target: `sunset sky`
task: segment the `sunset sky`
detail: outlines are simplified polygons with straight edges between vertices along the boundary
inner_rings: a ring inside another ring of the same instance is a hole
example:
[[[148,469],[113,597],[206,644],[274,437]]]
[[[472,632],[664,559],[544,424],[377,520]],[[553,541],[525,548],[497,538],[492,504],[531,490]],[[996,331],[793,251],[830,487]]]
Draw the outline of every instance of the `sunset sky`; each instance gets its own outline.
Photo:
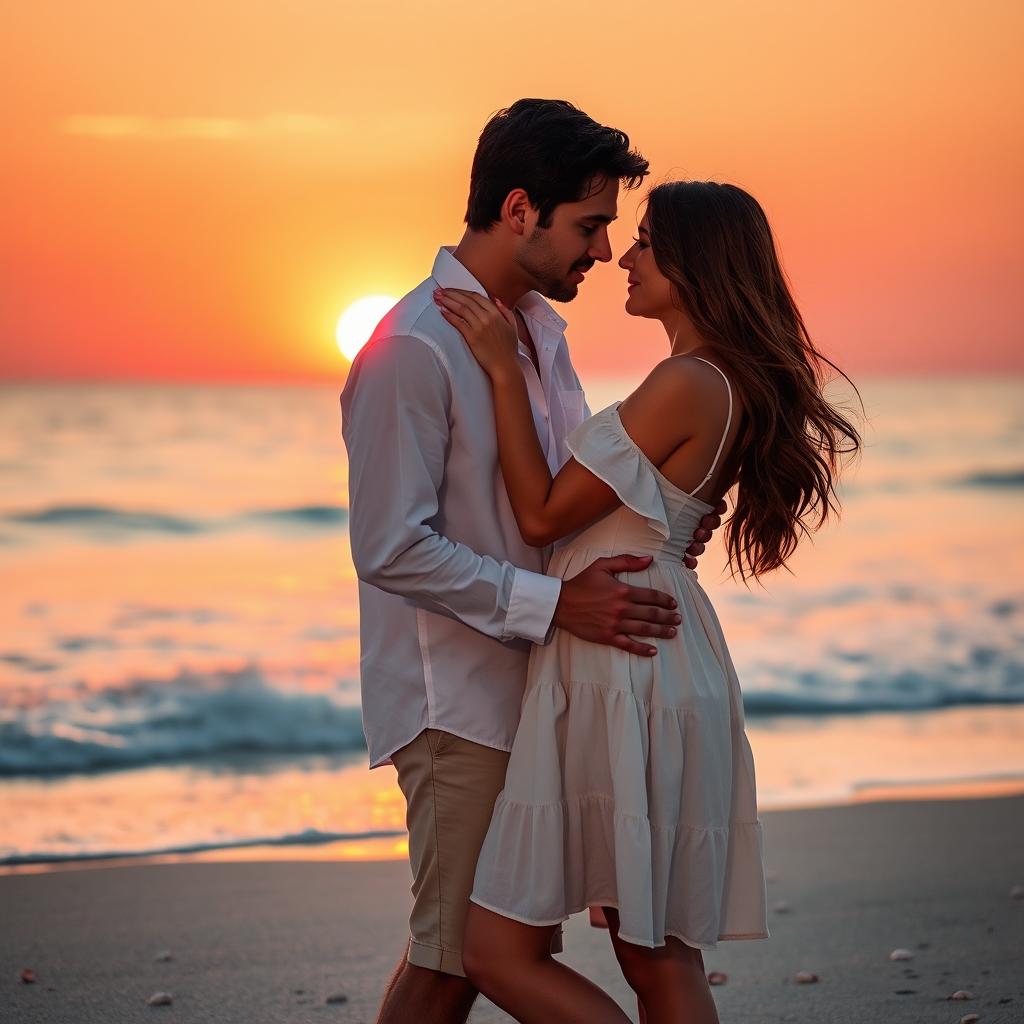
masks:
[[[771,218],[799,301],[817,343],[846,368],[863,374],[1022,371],[1020,295],[1024,284],[1024,94],[1019,60],[1024,44],[1024,4],[1018,2],[749,2],[612,4],[519,2],[500,9],[461,0],[401,3],[95,0],[87,4],[44,1],[9,7],[0,44],[4,140],[0,171],[0,376],[6,378],[341,379],[347,365],[334,343],[335,322],[352,301],[377,292],[399,296],[428,274],[436,247],[458,241],[475,138],[491,113],[521,96],[563,97],[627,133],[651,162],[654,181],[685,176],[734,181],[757,195]],[[595,268],[578,300],[564,310],[581,375],[629,372],[662,352],[656,328],[623,314],[624,275],[614,264]],[[627,247],[640,194],[624,194],[612,239],[617,254]]]

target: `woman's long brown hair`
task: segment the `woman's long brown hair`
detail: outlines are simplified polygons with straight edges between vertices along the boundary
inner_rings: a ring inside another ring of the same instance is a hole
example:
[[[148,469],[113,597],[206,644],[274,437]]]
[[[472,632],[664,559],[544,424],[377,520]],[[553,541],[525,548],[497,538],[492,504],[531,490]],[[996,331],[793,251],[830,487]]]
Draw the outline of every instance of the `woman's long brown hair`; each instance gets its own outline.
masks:
[[[656,186],[648,196],[649,231],[654,258],[662,274],[672,282],[678,300],[700,334],[731,369],[749,416],[738,474],[734,510],[726,525],[726,546],[733,575],[758,577],[785,565],[801,538],[819,527],[841,508],[835,487],[843,459],[861,450],[861,439],[855,426],[824,398],[823,387],[838,373],[859,393],[847,376],[814,346],[789,289],[766,216],[756,200],[736,185],[681,180]]]

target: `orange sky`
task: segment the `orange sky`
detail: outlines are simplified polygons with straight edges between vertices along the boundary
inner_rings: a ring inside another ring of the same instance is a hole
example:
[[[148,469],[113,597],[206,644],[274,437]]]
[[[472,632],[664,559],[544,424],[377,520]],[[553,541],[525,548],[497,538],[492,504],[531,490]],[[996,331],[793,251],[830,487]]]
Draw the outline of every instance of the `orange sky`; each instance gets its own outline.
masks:
[[[760,198],[772,219],[798,299],[818,344],[854,373],[1024,370],[1020,338],[1024,204],[1024,97],[1018,63],[1024,40],[1024,5],[1018,2],[842,2],[685,4],[656,0],[640,5],[527,1],[491,14],[475,0],[391,3],[116,0],[75,3],[20,4],[0,38],[0,98],[5,136],[0,171],[0,377],[341,378],[346,366],[334,343],[334,323],[349,303],[371,292],[399,295],[427,275],[437,245],[458,240],[474,141],[489,113],[523,95],[568,97],[601,121],[623,128],[651,161],[655,180],[682,176],[736,181]],[[622,271],[597,267],[566,315],[581,374],[630,372],[662,352],[656,327],[624,316]],[[612,238],[617,251],[626,248],[638,197],[626,194]]]

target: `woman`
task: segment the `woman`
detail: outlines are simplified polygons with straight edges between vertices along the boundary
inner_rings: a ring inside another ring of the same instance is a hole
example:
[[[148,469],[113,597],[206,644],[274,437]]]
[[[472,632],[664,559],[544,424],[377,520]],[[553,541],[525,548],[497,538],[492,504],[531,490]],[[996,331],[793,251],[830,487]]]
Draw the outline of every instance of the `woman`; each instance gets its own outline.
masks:
[[[616,955],[647,1024],[718,1021],[700,953],[723,939],[767,938],[761,826],[757,818],[754,767],[744,728],[741,692],[714,609],[681,557],[699,519],[734,485],[737,490],[725,540],[733,573],[757,578],[786,564],[800,538],[838,509],[834,487],[841,456],[859,449],[859,433],[823,396],[825,358],[814,348],[787,286],[766,217],[753,197],[733,185],[679,181],[653,189],[635,243],[618,263],[629,275],[628,314],[661,320],[672,349],[633,394],[590,418],[568,439],[572,457],[553,480],[537,439],[525,384],[517,365],[514,314],[469,291],[438,291],[437,302],[491,379],[501,467],[523,539],[538,546],[569,537],[555,552],[548,572],[567,578],[601,555],[620,550],[655,556],[639,583],[674,595],[682,621],[674,640],[660,642],[652,659],[556,634],[551,644],[535,649],[508,772],[477,867],[463,950],[467,973],[481,991],[520,1021],[624,1022],[628,1019],[607,995],[549,955],[551,933],[568,916],[589,906],[604,907]]]

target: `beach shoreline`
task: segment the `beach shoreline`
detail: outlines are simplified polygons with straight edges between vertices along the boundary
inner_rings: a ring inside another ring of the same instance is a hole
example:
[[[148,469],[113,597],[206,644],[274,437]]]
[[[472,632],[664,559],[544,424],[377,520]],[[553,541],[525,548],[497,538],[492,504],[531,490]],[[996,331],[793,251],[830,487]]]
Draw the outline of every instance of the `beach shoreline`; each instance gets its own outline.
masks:
[[[290,758],[249,755],[154,764],[125,770],[5,779],[0,788],[9,823],[0,846],[0,875],[108,865],[238,860],[388,860],[405,858],[405,804],[392,766],[367,770],[364,750]],[[971,798],[1024,793],[1024,704],[849,715],[752,717],[746,725],[757,769],[758,806],[761,812],[894,800]]]
[[[0,953],[5,967],[0,1019],[39,1024],[151,1020],[155,1011],[184,1022],[370,1021],[407,931],[409,869],[401,860],[189,859],[185,862],[89,864],[88,869],[9,874],[0,879],[0,900],[6,925],[0,932]],[[729,980],[714,990],[723,1022],[851,1022],[882,1017],[898,1024],[954,1023],[974,1011],[983,1024],[1018,1021],[1024,1013],[1024,986],[1017,952],[1024,947],[1024,901],[1010,895],[1024,880],[1024,795],[963,798],[888,800],[763,813],[772,938],[756,942],[723,942],[705,957],[706,969],[725,972]],[[629,1007],[631,1001],[608,949],[607,937],[577,915],[567,925],[565,958]],[[479,1024],[509,1019],[481,1000],[471,1020]],[[173,994],[172,1008],[156,1010],[145,1003],[158,990]],[[804,985],[794,980],[798,971],[812,971],[820,980]],[[892,961],[888,955],[897,948],[909,950],[912,960]],[[966,1002],[947,1000],[958,989],[973,994]],[[25,968],[35,971],[34,985],[18,980]]]
[[[394,834],[295,844],[254,842],[205,850],[58,859],[0,866],[0,876],[109,868],[123,868],[170,864],[199,863],[404,861],[408,856],[407,834]],[[856,790],[845,799],[808,803],[778,804],[762,812],[762,816],[779,811],[835,810],[860,804],[886,802],[971,800],[1024,795],[1024,776],[1002,778],[955,780],[909,784],[895,782],[866,785]]]

